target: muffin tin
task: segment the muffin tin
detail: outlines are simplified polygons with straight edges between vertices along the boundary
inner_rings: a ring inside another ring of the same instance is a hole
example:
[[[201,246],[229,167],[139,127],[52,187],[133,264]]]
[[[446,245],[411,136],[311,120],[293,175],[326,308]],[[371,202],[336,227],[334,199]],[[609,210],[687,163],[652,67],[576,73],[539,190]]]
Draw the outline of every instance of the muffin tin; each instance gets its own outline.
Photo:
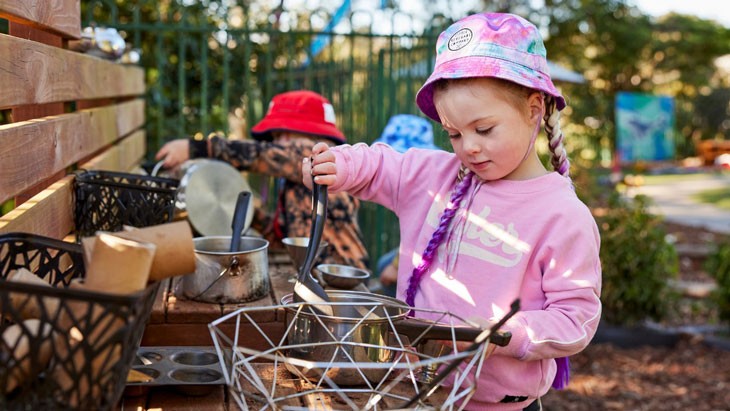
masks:
[[[149,381],[139,382],[128,382],[125,391],[125,395],[142,395],[147,393],[150,388],[160,386],[172,386],[183,394],[192,395],[206,395],[214,390],[216,386],[225,385],[225,379],[214,347],[171,346],[167,347],[157,346],[139,347],[135,360],[132,365],[132,369],[150,377]]]

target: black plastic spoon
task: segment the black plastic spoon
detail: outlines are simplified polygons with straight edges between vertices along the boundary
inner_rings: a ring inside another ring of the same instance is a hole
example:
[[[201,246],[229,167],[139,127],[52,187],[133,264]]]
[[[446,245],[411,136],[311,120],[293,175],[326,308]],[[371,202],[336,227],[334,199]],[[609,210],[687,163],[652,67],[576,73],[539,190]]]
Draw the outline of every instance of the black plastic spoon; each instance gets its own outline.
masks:
[[[242,191],[238,195],[232,222],[232,234],[229,251],[232,252],[238,252],[239,250],[243,228],[245,224],[251,193],[247,191]]]
[[[329,297],[323,288],[313,277],[311,273],[314,264],[324,228],[327,210],[327,186],[317,184],[313,182],[313,187],[312,224],[304,262],[300,268],[294,287],[293,302],[305,302],[311,304],[319,313],[332,316],[333,314],[333,309],[331,305],[323,304],[317,304],[331,301]]]

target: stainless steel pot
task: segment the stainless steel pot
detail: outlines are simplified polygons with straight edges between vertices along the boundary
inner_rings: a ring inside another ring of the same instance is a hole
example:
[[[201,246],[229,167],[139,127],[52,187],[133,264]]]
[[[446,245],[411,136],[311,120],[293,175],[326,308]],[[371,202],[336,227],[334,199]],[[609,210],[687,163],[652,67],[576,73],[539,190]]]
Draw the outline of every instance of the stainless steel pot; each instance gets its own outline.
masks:
[[[205,302],[218,303],[240,303],[256,300],[264,297],[270,293],[270,279],[268,271],[268,241],[262,238],[248,237],[241,237],[240,251],[234,252],[229,251],[231,239],[230,235],[193,238],[196,263],[196,269],[194,273],[183,276],[175,290],[176,295],[188,299]]]
[[[291,327],[287,343],[290,347],[288,356],[309,361],[327,363],[347,362],[364,363],[387,363],[392,362],[397,352],[394,347],[398,346],[391,325],[391,321],[402,341],[404,335],[413,344],[422,344],[432,340],[451,340],[453,335],[457,341],[474,341],[483,330],[470,327],[455,327],[437,324],[431,321],[408,317],[410,307],[398,299],[372,293],[347,290],[327,290],[328,295],[333,303],[349,303],[345,305],[333,305],[336,316],[316,315],[306,307],[297,313],[299,307],[295,305],[286,308],[287,325]],[[331,366],[326,368],[326,375],[339,385],[346,386],[365,384],[363,376],[371,383],[378,383],[388,372],[388,368],[371,368],[359,369],[354,367],[342,368]],[[308,369],[292,370],[311,379],[320,378],[321,369]],[[502,335],[491,338],[496,345],[505,345],[509,340],[509,336]],[[282,304],[287,305],[293,303],[293,294],[282,297]],[[343,344],[317,344],[336,341]],[[369,311],[375,306],[373,313]]]

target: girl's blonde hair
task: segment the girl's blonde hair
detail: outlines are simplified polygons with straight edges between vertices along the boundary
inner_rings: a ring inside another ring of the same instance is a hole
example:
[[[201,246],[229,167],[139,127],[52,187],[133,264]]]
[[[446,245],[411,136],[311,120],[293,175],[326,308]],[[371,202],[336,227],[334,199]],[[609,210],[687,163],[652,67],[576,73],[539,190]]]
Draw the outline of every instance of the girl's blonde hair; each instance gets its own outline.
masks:
[[[543,117],[545,130],[548,140],[548,145],[551,155],[550,161],[554,170],[565,177],[569,179],[570,163],[565,150],[563,142],[564,136],[560,126],[560,111],[556,109],[556,101],[554,97],[543,92],[520,85],[516,83],[501,79],[492,77],[481,77],[477,78],[442,80],[435,82],[434,91],[441,91],[446,90],[451,83],[455,81],[489,81],[502,88],[507,92],[505,96],[510,104],[519,111],[523,111],[525,107],[528,97],[534,93],[540,93],[543,99],[545,107],[545,112]]]

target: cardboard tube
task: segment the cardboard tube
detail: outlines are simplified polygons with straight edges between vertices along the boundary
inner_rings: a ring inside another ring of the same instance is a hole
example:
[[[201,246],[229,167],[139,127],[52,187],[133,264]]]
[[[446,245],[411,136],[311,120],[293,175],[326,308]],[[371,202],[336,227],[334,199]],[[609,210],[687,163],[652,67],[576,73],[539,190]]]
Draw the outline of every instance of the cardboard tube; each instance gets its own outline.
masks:
[[[195,255],[192,230],[186,220],[138,229],[125,226],[124,231],[113,233],[113,235],[130,240],[154,244],[156,249],[150,272],[149,281],[156,281],[175,276],[188,274],[195,272]],[[82,245],[86,254],[92,254],[96,238],[92,237],[82,238]]]
[[[10,297],[9,301],[14,310],[18,312],[21,318],[25,320],[29,319],[50,318],[54,318],[59,308],[59,300],[54,297],[34,295],[18,292],[9,292]],[[16,270],[11,271],[6,280],[10,281],[37,285],[45,287],[51,287],[48,283],[25,268],[21,268]],[[43,309],[47,313],[43,318]],[[18,321],[14,318],[8,318],[13,321]]]
[[[3,344],[0,348],[2,358],[9,370],[4,393],[9,393],[25,381],[34,379],[38,373],[45,369],[52,354],[51,340],[50,336],[52,331],[51,325],[36,319],[28,319],[21,324],[14,324],[6,328],[2,335]]]
[[[121,356],[123,348],[120,342],[111,343],[110,339],[125,325],[125,321],[107,312],[103,306],[82,301],[68,302],[69,311],[65,312],[60,321],[62,329],[67,330],[66,334],[56,336],[54,344],[57,348],[57,360],[52,372],[52,376],[63,390],[70,393],[69,404],[71,408],[84,407],[84,403],[90,398],[97,398],[103,394],[98,389],[107,385],[108,379],[114,377],[114,373],[110,372]],[[82,240],[86,264],[86,277],[83,283],[75,280],[71,282],[70,288],[83,290],[117,294],[127,294],[141,291],[146,287],[156,248],[155,244],[122,238],[115,234],[101,233],[95,237]],[[93,353],[93,357],[89,359],[89,353]]]
[[[86,268],[86,275],[85,286],[88,290],[118,294],[127,294],[137,292],[144,289],[147,283],[156,248],[154,244],[135,241],[122,238],[112,234],[101,233],[97,236],[91,255],[87,258],[89,262]]]

